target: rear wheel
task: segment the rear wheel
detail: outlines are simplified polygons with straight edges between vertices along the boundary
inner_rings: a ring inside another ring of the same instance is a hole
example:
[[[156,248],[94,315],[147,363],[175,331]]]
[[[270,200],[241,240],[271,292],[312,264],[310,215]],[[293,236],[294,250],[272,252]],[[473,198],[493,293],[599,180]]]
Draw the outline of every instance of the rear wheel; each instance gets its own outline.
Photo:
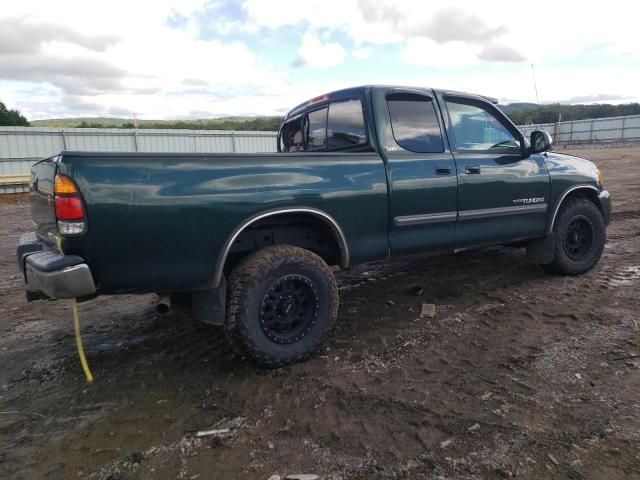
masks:
[[[606,238],[606,230],[602,214],[595,204],[584,198],[575,198],[567,201],[559,213],[554,226],[554,259],[549,265],[543,265],[545,269],[553,273],[567,275],[579,275],[591,269],[599,260],[603,251]]]
[[[319,256],[307,250],[295,246],[278,245],[265,248],[250,255],[235,268],[229,279],[229,293],[228,316],[225,326],[226,333],[235,350],[246,357],[256,365],[269,368],[291,364],[304,360],[317,350],[336,318],[338,306],[338,290],[332,271]]]

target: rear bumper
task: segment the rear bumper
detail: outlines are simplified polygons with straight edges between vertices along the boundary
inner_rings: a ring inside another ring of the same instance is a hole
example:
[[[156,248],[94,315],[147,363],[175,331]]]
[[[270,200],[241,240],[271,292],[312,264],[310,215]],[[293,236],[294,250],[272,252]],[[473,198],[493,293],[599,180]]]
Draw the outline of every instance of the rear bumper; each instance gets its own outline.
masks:
[[[610,222],[612,213],[612,204],[609,192],[605,190],[603,190],[599,193],[598,197],[603,215],[605,223],[607,226]]]
[[[63,255],[37,239],[36,234],[26,234],[21,237],[17,250],[17,258],[19,267],[23,274],[25,279],[28,298],[33,299],[42,295],[54,299],[64,299],[88,296],[96,293],[95,284],[90,270],[83,258],[75,255]]]

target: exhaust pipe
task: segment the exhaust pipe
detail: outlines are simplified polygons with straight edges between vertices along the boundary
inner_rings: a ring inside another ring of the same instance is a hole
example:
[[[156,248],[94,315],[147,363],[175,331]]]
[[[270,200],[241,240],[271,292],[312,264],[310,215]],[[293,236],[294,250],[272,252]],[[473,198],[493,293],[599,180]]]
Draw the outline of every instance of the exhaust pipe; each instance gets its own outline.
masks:
[[[158,295],[158,301],[156,307],[157,312],[163,314],[165,314],[169,312],[171,308],[171,298],[170,294],[164,294],[162,295]]]

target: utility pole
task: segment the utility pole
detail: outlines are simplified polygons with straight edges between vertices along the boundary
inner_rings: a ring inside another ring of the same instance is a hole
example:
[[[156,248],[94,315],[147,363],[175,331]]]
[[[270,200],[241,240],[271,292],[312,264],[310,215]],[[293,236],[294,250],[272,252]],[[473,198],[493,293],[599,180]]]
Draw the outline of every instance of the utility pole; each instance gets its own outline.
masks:
[[[134,112],[133,116],[134,124],[134,148],[137,153],[140,149],[139,148],[139,141],[138,137],[137,122],[136,115]]]
[[[539,106],[539,99],[537,85],[535,71],[534,65],[532,62],[531,66],[532,70],[533,81],[536,98],[536,102]]]

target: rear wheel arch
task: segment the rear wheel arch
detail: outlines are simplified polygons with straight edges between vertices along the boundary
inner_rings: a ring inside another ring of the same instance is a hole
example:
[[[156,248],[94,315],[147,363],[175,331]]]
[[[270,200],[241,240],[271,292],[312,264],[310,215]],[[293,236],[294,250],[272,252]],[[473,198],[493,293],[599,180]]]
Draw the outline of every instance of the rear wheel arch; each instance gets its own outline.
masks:
[[[230,259],[236,263],[259,248],[250,249],[245,252],[234,256],[233,251],[237,241],[254,229],[260,229],[278,222],[288,228],[294,228],[298,225],[312,231],[316,229],[327,240],[326,251],[316,252],[329,264],[337,264],[344,268],[348,267],[350,263],[349,249],[344,232],[338,223],[332,216],[321,210],[310,207],[291,207],[264,211],[251,216],[239,224],[228,236],[218,257],[214,273],[213,286],[217,287],[220,283],[225,271],[229,269]],[[263,246],[286,244],[301,247],[312,251],[316,249],[290,241],[280,241],[271,238],[271,242]],[[271,228],[279,229],[272,225]]]

